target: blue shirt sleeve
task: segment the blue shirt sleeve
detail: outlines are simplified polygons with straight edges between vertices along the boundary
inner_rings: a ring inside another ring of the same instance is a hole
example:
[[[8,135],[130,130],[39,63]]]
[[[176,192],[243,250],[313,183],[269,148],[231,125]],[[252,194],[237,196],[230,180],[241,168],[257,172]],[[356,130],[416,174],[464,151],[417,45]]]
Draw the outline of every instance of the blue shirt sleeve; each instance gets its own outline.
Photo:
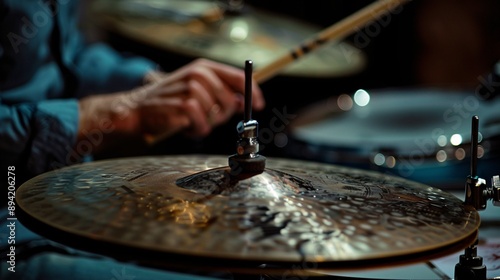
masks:
[[[146,59],[138,57],[125,57],[106,45],[99,43],[89,45],[80,51],[78,53],[73,61],[78,74],[79,82],[79,89],[77,93],[78,98],[86,95],[104,92],[114,92],[132,89],[143,84],[143,79],[147,72],[152,70],[156,67],[154,63]]]
[[[154,62],[142,57],[132,56],[127,57],[103,43],[88,43],[79,28],[78,5],[75,5],[71,8],[61,9],[57,15],[61,24],[62,41],[64,45],[63,61],[77,76],[78,81],[77,98],[91,94],[129,90],[135,87],[142,85],[144,77],[148,71],[155,69],[156,65]]]
[[[18,169],[23,168],[28,177],[80,161],[82,158],[75,157],[72,151],[76,139],[78,124],[78,102],[74,99],[59,100],[47,100],[34,103],[25,103],[9,106],[0,104],[0,149],[2,165],[15,165]]]
[[[82,161],[89,152],[87,148],[76,142],[79,121],[78,98],[93,94],[129,90],[142,84],[144,75],[156,66],[153,62],[143,58],[125,57],[103,43],[87,44],[78,27],[78,1],[55,1],[58,5],[53,13],[49,6],[49,1],[28,0],[24,1],[8,1],[0,0],[2,4],[0,8],[0,99],[0,165],[16,165],[16,170],[24,169],[27,178],[50,170]],[[65,77],[60,65],[54,58],[54,37],[59,38],[62,63],[75,77],[74,92],[65,92]],[[60,32],[54,32],[57,21]]]

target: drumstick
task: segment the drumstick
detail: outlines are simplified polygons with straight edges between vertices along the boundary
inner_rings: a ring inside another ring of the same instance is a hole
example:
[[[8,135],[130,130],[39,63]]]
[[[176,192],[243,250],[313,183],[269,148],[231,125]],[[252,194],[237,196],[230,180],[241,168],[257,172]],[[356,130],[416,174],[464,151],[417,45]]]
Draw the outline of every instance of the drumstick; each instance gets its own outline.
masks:
[[[299,58],[329,41],[336,39],[341,39],[355,32],[357,27],[358,28],[365,25],[371,20],[378,18],[388,11],[410,1],[411,0],[379,0],[369,5],[318,33],[311,39],[305,41],[300,45],[293,49],[288,53],[280,57],[268,65],[254,72],[254,79],[259,83],[261,83],[272,77],[291,63]]]
[[[384,12],[395,8],[412,0],[378,0],[344,19],[330,26],[319,33],[311,40],[307,40],[297,47],[268,65],[255,72],[253,77],[259,84],[270,78],[294,61],[325,43],[334,39],[340,39],[355,32],[356,28],[364,25],[370,21],[383,15]],[[178,132],[178,131],[168,133],[158,136],[148,135],[144,138],[148,144],[152,145]]]

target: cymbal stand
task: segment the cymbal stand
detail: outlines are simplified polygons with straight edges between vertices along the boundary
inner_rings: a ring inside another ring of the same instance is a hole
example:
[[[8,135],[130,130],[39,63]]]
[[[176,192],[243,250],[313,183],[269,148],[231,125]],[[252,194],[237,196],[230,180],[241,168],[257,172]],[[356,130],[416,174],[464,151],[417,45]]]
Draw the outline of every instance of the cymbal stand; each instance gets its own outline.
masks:
[[[231,155],[228,159],[228,163],[231,170],[231,175],[236,176],[258,174],[264,172],[266,159],[264,156],[258,154],[259,150],[258,135],[258,122],[252,119],[252,78],[253,64],[251,60],[247,60],[245,63],[245,93],[244,116],[244,120],[239,122],[237,126],[237,131],[240,137],[237,143],[237,154]]]
[[[471,166],[470,175],[467,177],[465,187],[465,205],[473,207],[478,211],[486,209],[487,200],[493,200],[493,206],[500,206],[500,176],[497,175],[493,177],[491,187],[487,187],[485,180],[477,176],[477,160],[478,138],[479,133],[478,128],[479,119],[477,116],[473,116],[472,120],[471,139]],[[477,255],[477,250],[478,240],[476,239],[475,243],[465,249],[465,253],[459,257],[459,263],[455,265],[454,278],[456,280],[486,280],[486,267],[483,263],[483,258]]]

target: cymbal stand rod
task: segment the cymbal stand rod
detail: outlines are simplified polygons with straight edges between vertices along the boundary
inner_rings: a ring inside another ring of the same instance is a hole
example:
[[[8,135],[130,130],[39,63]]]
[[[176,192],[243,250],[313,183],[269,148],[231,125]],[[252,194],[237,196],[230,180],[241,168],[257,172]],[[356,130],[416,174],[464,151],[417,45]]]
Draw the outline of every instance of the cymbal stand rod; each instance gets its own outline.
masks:
[[[470,175],[466,178],[465,199],[464,203],[466,207],[473,207],[477,210],[484,210],[488,199],[492,199],[495,206],[500,206],[500,175],[493,176],[491,187],[487,187],[485,180],[477,176],[477,157],[479,129],[479,120],[478,116],[472,116],[471,133],[471,158]],[[483,264],[482,257],[477,255],[477,248],[478,240],[476,239],[475,243],[467,248],[465,250],[464,254],[460,255],[459,262],[455,267],[455,280],[486,280],[486,266]]]
[[[479,120],[478,116],[473,116],[472,119],[471,140],[471,157],[470,176],[472,177],[476,177],[477,175],[477,161],[478,141],[478,136],[479,132],[478,127]]]
[[[486,185],[485,180],[477,176],[477,157],[479,128],[479,120],[478,116],[473,116],[471,126],[471,156],[470,175],[467,177],[465,187],[465,199],[464,203],[466,207],[473,207],[477,210],[485,210],[489,191]],[[482,259],[483,258],[477,255],[477,249],[478,241],[477,238],[474,244],[466,248],[464,254],[459,256],[459,263],[455,265],[454,278],[456,280],[486,280],[486,275],[487,271]]]
[[[471,157],[470,174],[471,175],[467,176],[465,188],[465,204],[473,207],[477,210],[484,210],[486,207],[487,198],[484,194],[487,189],[486,182],[485,180],[477,176],[477,161],[478,139],[478,133],[479,135],[478,126],[479,120],[478,116],[472,116],[471,133]]]
[[[253,62],[250,60],[246,60],[245,65],[245,90],[244,97],[245,95],[244,114],[244,122],[247,122],[251,120],[252,116],[252,82],[253,66]]]
[[[497,175],[492,177],[492,186],[488,187],[485,180],[477,176],[477,164],[478,158],[477,154],[478,148],[478,140],[479,132],[478,128],[479,124],[479,120],[478,116],[473,116],[472,120],[471,139],[471,156],[470,175],[467,177],[465,187],[465,205],[472,206],[478,211],[486,209],[487,201],[491,199],[494,206],[500,206],[500,176]]]

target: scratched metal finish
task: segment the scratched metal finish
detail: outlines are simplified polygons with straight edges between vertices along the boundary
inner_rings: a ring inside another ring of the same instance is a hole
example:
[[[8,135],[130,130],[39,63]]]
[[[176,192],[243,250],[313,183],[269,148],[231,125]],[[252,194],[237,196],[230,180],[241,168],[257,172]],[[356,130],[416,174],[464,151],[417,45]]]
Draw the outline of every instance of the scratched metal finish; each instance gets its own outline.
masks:
[[[52,227],[82,236],[124,246],[176,254],[258,261],[313,261],[318,262],[341,261],[360,261],[384,257],[394,257],[436,249],[459,241],[475,233],[479,225],[479,217],[476,211],[464,209],[460,200],[441,190],[395,177],[337,166],[300,161],[268,158],[266,171],[259,175],[240,181],[233,181],[227,174],[227,158],[220,156],[167,156],[109,160],[77,165],[40,175],[21,186],[17,193],[18,204],[28,214]]]

